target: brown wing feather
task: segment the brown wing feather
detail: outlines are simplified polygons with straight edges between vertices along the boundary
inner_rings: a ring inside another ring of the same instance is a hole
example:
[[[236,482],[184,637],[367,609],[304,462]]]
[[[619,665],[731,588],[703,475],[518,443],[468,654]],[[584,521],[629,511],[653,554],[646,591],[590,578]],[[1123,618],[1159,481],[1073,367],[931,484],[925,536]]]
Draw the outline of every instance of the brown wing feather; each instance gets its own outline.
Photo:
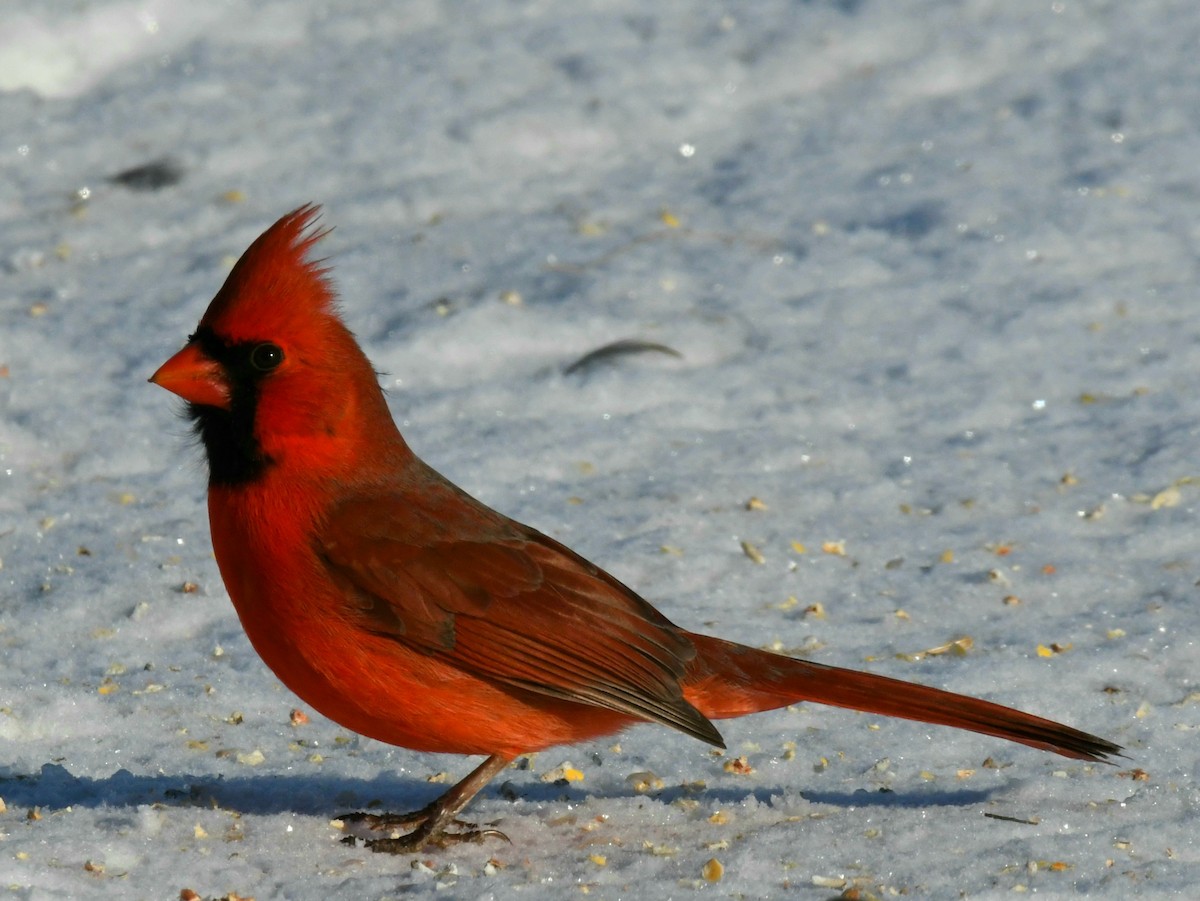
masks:
[[[696,651],[687,635],[620,582],[545,535],[501,516],[445,483],[424,486],[422,491],[359,495],[336,506],[318,538],[318,553],[351,600],[346,612],[367,629],[453,663],[466,671],[520,689],[615,710],[676,728],[719,746],[722,738],[709,720],[685,700],[679,683]]]

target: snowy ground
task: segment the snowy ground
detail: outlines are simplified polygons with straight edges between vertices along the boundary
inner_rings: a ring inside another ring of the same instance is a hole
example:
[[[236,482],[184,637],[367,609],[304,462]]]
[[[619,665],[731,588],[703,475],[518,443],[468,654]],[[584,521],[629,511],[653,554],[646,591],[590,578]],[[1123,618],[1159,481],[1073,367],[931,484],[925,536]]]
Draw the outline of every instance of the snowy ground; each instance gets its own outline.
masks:
[[[189,889],[202,898],[579,897],[857,897],[1191,894],[1200,880],[1197,538],[1200,339],[1195,288],[1200,215],[1200,6],[1183,2],[824,0],[717,5],[701,2],[242,2],[0,2],[0,790],[0,897],[164,899]],[[362,741],[320,717],[292,726],[296,701],[257,660],[239,629],[209,551],[201,460],[169,395],[144,380],[184,340],[235,256],[278,215],[310,199],[325,204],[326,243],[350,323],[387,379],[395,412],[416,451],[485,501],[564,540],[638,588],[681,625],[980,695],[1074,723],[1128,747],[1120,766],[1087,766],[981,737],[807,706],[723,724],[727,756],[659,728],[542,754],[489,787],[470,810],[513,840],[409,858],[379,857],[341,843],[330,816],[367,805],[416,808],[474,764]],[[581,354],[622,337],[661,342],[682,353],[627,355],[563,374]],[[974,642],[965,654],[920,655],[966,635]],[[583,780],[552,781],[565,761]]]

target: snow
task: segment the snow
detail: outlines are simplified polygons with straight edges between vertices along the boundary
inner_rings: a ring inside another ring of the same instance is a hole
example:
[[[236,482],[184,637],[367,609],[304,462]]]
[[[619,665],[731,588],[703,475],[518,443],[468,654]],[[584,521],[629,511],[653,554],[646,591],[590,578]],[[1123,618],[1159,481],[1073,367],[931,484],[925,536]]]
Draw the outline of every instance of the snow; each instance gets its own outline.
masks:
[[[0,2],[0,685],[0,883],[12,898],[243,898],[832,896],[855,887],[866,896],[1190,896],[1199,880],[1196,656],[1200,622],[1196,544],[1200,345],[1195,314],[1200,9],[1181,2],[766,0],[752,4],[592,2],[214,2]],[[512,840],[392,858],[341,843],[332,816],[368,806],[404,811],[424,804],[476,761],[414,753],[358,738],[319,716],[292,726],[297,701],[258,661],[240,630],[210,554],[201,456],[169,395],[144,381],[183,342],[237,254],[277,216],[309,200],[324,203],[325,243],[349,322],[380,370],[410,444],[480,499],[576,547],[692,629],[975,694],[1069,722],[1127,747],[1117,766],[1085,765],[983,737],[808,706],[722,723],[727,755],[657,727],[540,754],[487,787],[467,816],[499,825]],[[564,375],[583,353],[628,337],[679,351],[621,355]],[[183,177],[158,188],[112,176],[167,160]],[[968,635],[967,653],[919,654]],[[582,781],[542,781],[569,761]],[[741,754],[754,772],[725,770]]]

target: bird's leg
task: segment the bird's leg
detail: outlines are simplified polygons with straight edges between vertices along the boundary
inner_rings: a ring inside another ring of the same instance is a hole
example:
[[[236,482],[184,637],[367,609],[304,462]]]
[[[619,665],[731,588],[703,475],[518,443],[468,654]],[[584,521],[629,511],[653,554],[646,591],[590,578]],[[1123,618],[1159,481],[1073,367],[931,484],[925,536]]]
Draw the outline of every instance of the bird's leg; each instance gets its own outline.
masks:
[[[492,755],[468,775],[432,803],[417,811],[400,815],[356,813],[339,817],[345,826],[364,826],[371,831],[392,833],[412,829],[405,835],[366,839],[366,846],[375,852],[408,853],[419,851],[428,846],[444,847],[461,842],[477,842],[490,837],[509,839],[499,830],[478,827],[458,820],[457,816],[483,787],[512,761],[512,756]],[[461,831],[447,832],[449,826],[461,826]]]

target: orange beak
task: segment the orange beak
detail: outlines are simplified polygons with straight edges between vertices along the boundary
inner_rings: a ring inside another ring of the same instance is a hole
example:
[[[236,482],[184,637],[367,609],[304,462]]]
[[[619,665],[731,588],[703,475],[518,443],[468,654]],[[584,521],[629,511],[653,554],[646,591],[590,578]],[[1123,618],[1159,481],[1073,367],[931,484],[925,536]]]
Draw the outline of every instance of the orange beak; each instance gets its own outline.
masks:
[[[230,387],[226,376],[220,364],[205,355],[195,342],[191,342],[167,361],[148,380],[174,393],[190,403],[227,409],[230,405]]]

